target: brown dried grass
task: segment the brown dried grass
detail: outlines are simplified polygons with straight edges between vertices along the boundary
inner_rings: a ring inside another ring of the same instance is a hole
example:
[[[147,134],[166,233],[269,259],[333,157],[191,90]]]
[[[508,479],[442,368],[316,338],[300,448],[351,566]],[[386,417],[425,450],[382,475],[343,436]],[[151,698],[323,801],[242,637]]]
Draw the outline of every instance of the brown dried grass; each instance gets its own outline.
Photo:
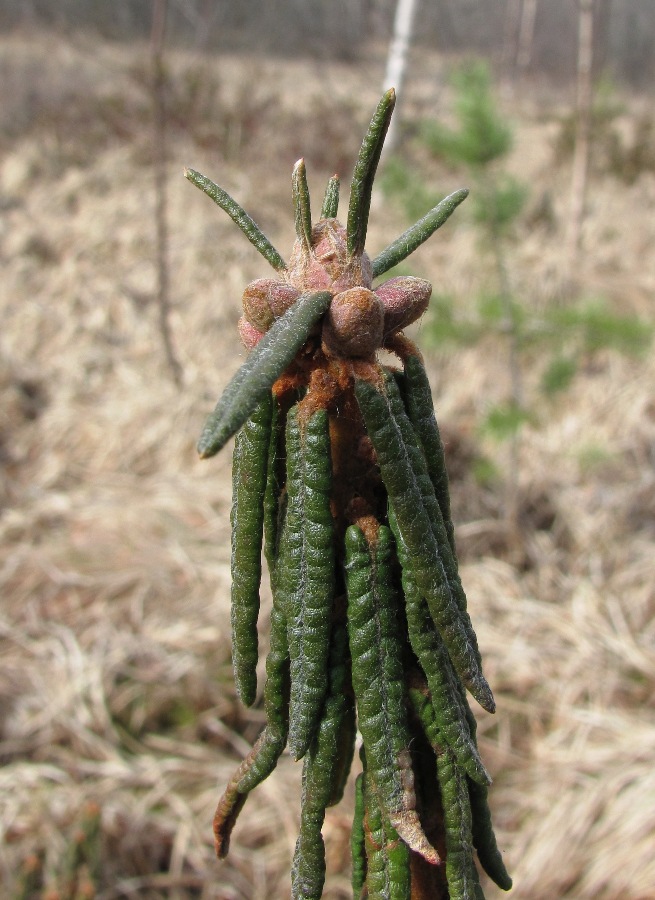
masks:
[[[220,158],[179,129],[170,152],[181,174],[170,183],[175,343],[184,368],[184,389],[176,392],[165,367],[156,324],[151,171],[143,162],[148,132],[112,130],[71,157],[45,117],[13,136],[2,158],[0,393],[0,589],[3,598],[0,628],[1,875],[4,894],[11,896],[21,864],[32,853],[44,854],[45,887],[53,886],[77,821],[90,800],[103,810],[99,897],[268,898],[285,896],[297,822],[300,768],[287,759],[245,806],[226,863],[213,862],[210,822],[217,795],[262,725],[262,709],[244,711],[236,701],[229,670],[229,453],[201,465],[192,448],[204,416],[242,357],[235,328],[242,285],[262,273],[261,263],[234,227],[180,177],[186,163],[218,176],[261,221],[283,253],[292,237],[286,201],[296,122],[308,116],[327,79],[336,88],[333,109],[362,89],[356,134],[337,119],[328,126],[341,156],[352,158],[379,79],[379,60],[348,70],[263,62],[257,74],[281,86],[265,141],[242,137],[237,161]],[[564,399],[540,410],[540,425],[523,438],[520,475],[525,525],[517,557],[497,516],[503,500],[465,478],[454,478],[455,504],[474,513],[458,529],[466,560],[463,577],[499,712],[479,719],[482,753],[495,779],[492,797],[499,840],[515,878],[514,898],[647,899],[655,889],[655,778],[653,774],[655,643],[652,544],[655,533],[655,369],[652,361],[634,362],[606,352],[593,360]],[[655,284],[644,250],[653,244],[654,181],[645,175],[630,190],[610,182],[594,185],[579,281],[586,290],[602,287],[625,308],[646,312]],[[518,290],[542,300],[556,281],[563,218],[565,173],[551,171],[542,145],[552,125],[528,117],[519,130],[516,173],[555,193],[558,232],[525,234],[513,270]],[[478,412],[502,395],[508,380],[502,348],[484,344],[434,364],[440,416],[457,439],[480,444],[473,427]],[[124,49],[59,46],[46,59],[39,43],[5,44],[15,66],[31,71],[77,74],[76,100],[90,114],[102,72],[126,94],[125,109],[135,106],[127,76],[136,59]],[[420,252],[416,266],[444,289],[467,295],[478,274],[478,251],[468,228],[453,226]],[[325,898],[348,898],[348,800],[326,820],[329,876]],[[380,248],[404,226],[375,197],[370,244]],[[230,59],[212,64],[223,85],[245,83],[250,61]],[[405,107],[426,105],[423,80]],[[319,159],[312,180],[328,175]],[[483,447],[502,464],[502,449]]]

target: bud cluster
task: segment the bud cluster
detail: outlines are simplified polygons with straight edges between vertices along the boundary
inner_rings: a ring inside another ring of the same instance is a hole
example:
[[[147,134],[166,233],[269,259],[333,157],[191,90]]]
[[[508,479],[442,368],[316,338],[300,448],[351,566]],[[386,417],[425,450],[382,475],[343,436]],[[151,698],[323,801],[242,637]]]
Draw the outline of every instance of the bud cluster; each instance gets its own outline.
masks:
[[[252,349],[275,321],[288,310],[303,292],[328,290],[334,295],[322,326],[322,347],[327,356],[369,358],[394,334],[418,319],[427,309],[432,287],[425,279],[408,276],[394,277],[372,289],[372,271],[370,258],[365,251],[352,255],[348,253],[346,229],[335,219],[321,219],[312,230],[311,246],[299,239],[295,241],[288,268],[283,273],[284,279],[258,279],[247,286],[243,295],[243,316],[238,324],[241,340],[247,349]]]

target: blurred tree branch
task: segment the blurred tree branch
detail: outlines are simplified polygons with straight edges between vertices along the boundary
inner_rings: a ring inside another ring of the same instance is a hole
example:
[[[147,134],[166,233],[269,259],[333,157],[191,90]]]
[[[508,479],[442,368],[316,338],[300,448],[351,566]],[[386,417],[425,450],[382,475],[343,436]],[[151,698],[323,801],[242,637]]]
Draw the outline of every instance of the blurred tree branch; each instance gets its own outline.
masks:
[[[153,0],[151,37],[152,93],[154,129],[153,139],[154,143],[155,212],[156,234],[157,297],[159,316],[159,326],[167,364],[176,386],[182,387],[182,368],[174,349],[170,325],[170,294],[169,249],[167,211],[167,144],[165,85],[166,77],[163,57],[167,12],[167,0]]]
[[[582,226],[584,218],[588,176],[593,95],[593,68],[595,0],[578,0],[578,53],[577,72],[576,131],[570,200],[569,229],[567,247],[567,280],[571,278],[577,261],[581,243]]]

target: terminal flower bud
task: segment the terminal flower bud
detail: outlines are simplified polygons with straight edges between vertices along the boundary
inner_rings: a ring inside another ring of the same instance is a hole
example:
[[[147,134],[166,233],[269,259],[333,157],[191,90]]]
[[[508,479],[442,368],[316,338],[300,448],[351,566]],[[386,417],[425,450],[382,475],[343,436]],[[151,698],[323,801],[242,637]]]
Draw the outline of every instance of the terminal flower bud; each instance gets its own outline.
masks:
[[[313,227],[311,245],[310,249],[301,239],[295,241],[286,275],[289,282],[301,291],[314,290],[331,290],[336,294],[347,289],[358,286],[370,288],[372,280],[371,260],[366,253],[352,255],[348,253],[346,228],[335,219],[320,219]]]
[[[247,320],[245,316],[242,316],[238,322],[238,329],[242,344],[249,351],[254,348],[264,335],[264,332],[259,330]]]
[[[399,276],[386,281],[376,288],[375,292],[382,304],[384,311],[384,334],[388,335],[394,332],[401,330],[419,318],[427,308],[432,290],[431,284],[427,281],[418,277],[406,276]]]
[[[249,283],[243,292],[242,303],[244,314],[248,322],[256,328],[264,332],[268,330],[275,319],[279,318],[295,301],[301,293],[291,285],[283,281],[275,279],[261,278]]]
[[[364,287],[354,287],[337,294],[332,300],[323,328],[323,345],[331,355],[346,357],[365,357],[374,353],[382,344],[384,313],[382,304],[373,291]]]

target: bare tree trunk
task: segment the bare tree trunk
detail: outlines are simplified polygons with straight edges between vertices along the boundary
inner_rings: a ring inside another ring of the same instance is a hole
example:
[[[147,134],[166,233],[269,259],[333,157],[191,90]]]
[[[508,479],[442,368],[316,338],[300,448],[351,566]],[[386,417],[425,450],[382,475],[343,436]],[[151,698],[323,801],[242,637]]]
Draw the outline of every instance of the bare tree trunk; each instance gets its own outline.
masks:
[[[31,27],[36,25],[37,19],[37,12],[36,12],[34,0],[24,0],[20,5],[20,21],[23,26]]]
[[[400,94],[406,70],[407,57],[412,35],[412,28],[417,4],[417,0],[397,0],[393,37],[389,49],[383,87],[384,92],[393,86],[399,96]],[[393,150],[397,137],[398,113],[392,119],[384,146],[383,155],[387,155]]]
[[[167,157],[166,136],[165,75],[163,59],[164,38],[166,26],[167,0],[153,0],[153,11],[151,37],[152,94],[154,117],[154,170],[156,203],[155,207],[157,274],[158,281],[157,292],[160,331],[167,363],[175,384],[179,387],[182,385],[182,369],[174,351],[170,326],[170,295],[168,230],[167,213],[167,176],[166,167]]]
[[[607,62],[609,46],[609,38],[612,13],[612,0],[596,0],[597,4],[597,9],[595,14],[594,33],[593,68],[593,74],[595,79],[604,69]]]
[[[516,61],[518,53],[518,39],[519,27],[522,14],[522,0],[508,0],[505,15],[502,60],[502,71],[505,76],[510,82],[514,81]]]
[[[534,40],[535,26],[538,4],[538,0],[523,0],[519,29],[516,65],[519,75],[524,73],[529,66],[532,58],[532,53]]]
[[[575,268],[580,248],[585,206],[588,176],[593,94],[592,70],[593,66],[594,24],[594,0],[578,0],[579,14],[576,119],[576,133],[572,175],[567,250],[567,274],[570,279]]]

